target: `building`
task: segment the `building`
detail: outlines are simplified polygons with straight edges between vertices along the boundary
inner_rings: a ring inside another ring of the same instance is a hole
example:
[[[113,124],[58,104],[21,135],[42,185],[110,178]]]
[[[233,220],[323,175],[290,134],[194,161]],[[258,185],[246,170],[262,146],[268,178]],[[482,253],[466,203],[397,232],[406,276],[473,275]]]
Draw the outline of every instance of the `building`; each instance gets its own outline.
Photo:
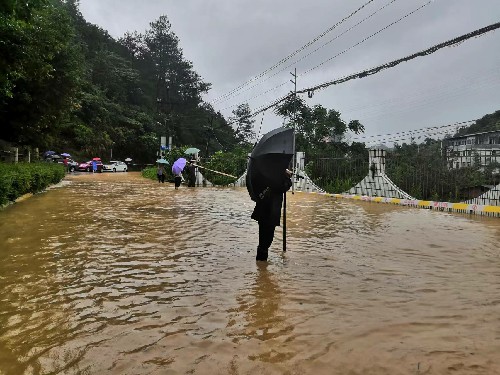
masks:
[[[464,135],[446,139],[444,140],[447,152],[447,161],[450,169],[454,169],[471,166],[477,166],[477,162],[481,168],[482,168],[494,162],[500,163],[500,130]]]

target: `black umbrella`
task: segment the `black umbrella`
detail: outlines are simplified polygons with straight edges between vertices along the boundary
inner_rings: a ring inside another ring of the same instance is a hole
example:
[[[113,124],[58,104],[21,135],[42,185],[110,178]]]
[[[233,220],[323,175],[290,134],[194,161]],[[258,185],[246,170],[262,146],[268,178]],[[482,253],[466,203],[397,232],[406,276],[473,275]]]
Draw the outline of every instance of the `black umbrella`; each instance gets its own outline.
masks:
[[[289,165],[294,153],[294,129],[281,127],[265,134],[255,146],[251,153],[247,168],[246,182],[247,188],[251,198],[255,201],[260,193],[267,187],[279,189],[282,184],[282,178],[284,171]]]
[[[288,168],[294,154],[294,129],[281,127],[266,133],[255,146],[251,153],[247,168],[246,181],[246,186],[252,200],[257,201],[259,195],[268,187],[280,189],[283,182],[283,172]],[[283,234],[283,250],[286,251],[286,193],[284,199]]]

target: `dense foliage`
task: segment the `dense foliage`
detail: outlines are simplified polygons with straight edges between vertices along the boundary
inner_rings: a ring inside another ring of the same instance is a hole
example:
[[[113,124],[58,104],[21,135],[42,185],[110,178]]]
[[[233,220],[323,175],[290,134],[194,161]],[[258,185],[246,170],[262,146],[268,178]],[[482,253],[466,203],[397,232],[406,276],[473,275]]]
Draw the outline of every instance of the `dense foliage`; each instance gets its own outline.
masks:
[[[397,145],[388,154],[386,165],[386,171],[389,177],[401,188],[415,198],[439,201],[449,201],[453,202],[467,200],[475,197],[481,193],[481,187],[500,184],[499,163],[491,163],[485,167],[480,165],[479,160],[475,160],[470,166],[455,169],[451,169],[447,160],[447,151],[440,141],[428,138],[422,143],[416,143]],[[500,130],[500,110],[491,114],[487,114],[470,126],[461,128],[454,136]]]
[[[2,114],[2,139],[18,146],[38,147],[40,151],[49,149],[64,150],[78,159],[112,154],[116,160],[131,157],[136,163],[153,162],[162,136],[172,136],[174,144],[192,144],[208,154],[221,149],[230,150],[239,143],[232,128],[222,116],[200,98],[211,87],[194,70],[191,62],[185,59],[176,37],[166,16],[161,16],[143,33],[129,33],[119,40],[112,39],[106,31],[85,21],[78,9],[77,0],[27,0],[23,2],[7,0],[0,5],[0,110]]]
[[[320,187],[328,192],[337,193],[344,192],[361,180],[367,173],[368,153],[363,143],[348,143],[349,132],[359,134],[364,132],[364,126],[357,120],[353,120],[347,123],[342,119],[340,113],[332,109],[327,109],[320,105],[309,107],[301,97],[291,97],[276,109],[276,113],[286,119],[285,126],[294,127],[296,135],[296,150],[305,152],[305,169],[310,178]]]
[[[10,164],[0,163],[0,206],[12,201],[25,194],[30,193],[36,193],[42,191],[50,185],[60,182],[66,173],[62,164],[50,163],[24,163]]]
[[[496,131],[500,130],[500,110],[493,112],[484,116],[476,121],[472,125],[460,128],[454,136],[459,136],[467,134],[471,134],[492,131]]]
[[[213,154],[204,165],[207,169],[200,169],[204,176],[209,181],[215,185],[220,186],[228,185],[235,182],[236,179],[213,171],[221,172],[238,178],[244,174],[247,167],[248,155],[251,150],[251,146],[247,146],[235,148],[230,152],[224,152],[220,151]]]
[[[199,170],[208,182],[218,186],[225,186],[235,182],[237,179],[226,175],[230,175],[239,178],[246,170],[248,154],[250,150],[250,145],[245,147],[237,147],[231,151],[226,152],[220,151],[216,152],[207,159],[203,159],[197,163],[200,166]],[[187,147],[176,147],[169,151],[165,152],[165,159],[170,163],[165,166],[167,182],[173,182],[174,177],[172,171],[172,165],[179,157],[188,158],[183,152]],[[142,172],[143,177],[153,179],[157,178],[156,172],[157,166],[145,168]],[[183,172],[183,177],[187,182],[187,168]]]

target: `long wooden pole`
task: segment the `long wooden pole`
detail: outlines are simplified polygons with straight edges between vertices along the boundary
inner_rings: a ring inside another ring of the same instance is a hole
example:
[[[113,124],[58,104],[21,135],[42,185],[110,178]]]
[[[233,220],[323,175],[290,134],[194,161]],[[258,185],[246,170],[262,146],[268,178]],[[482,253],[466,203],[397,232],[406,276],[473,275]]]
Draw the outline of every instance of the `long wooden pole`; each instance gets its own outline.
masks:
[[[237,179],[238,177],[225,173],[218,171],[210,169],[200,165],[195,164],[196,167],[208,170],[209,171],[223,175]]]

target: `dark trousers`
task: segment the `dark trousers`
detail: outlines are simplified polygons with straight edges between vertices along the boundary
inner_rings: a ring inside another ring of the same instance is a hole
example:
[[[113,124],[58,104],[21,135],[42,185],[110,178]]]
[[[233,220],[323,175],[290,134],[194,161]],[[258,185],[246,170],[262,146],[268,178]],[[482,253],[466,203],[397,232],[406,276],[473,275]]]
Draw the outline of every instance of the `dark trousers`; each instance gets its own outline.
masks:
[[[266,261],[268,256],[268,250],[272,243],[274,238],[275,229],[274,225],[262,222],[259,222],[259,244],[258,244],[256,260],[261,260]]]
[[[163,183],[164,183],[165,179],[165,175],[163,174],[159,175],[161,174],[157,174],[159,184],[160,182]]]
[[[177,188],[181,185],[182,179],[180,176],[175,176],[174,180],[175,186],[175,188]]]

